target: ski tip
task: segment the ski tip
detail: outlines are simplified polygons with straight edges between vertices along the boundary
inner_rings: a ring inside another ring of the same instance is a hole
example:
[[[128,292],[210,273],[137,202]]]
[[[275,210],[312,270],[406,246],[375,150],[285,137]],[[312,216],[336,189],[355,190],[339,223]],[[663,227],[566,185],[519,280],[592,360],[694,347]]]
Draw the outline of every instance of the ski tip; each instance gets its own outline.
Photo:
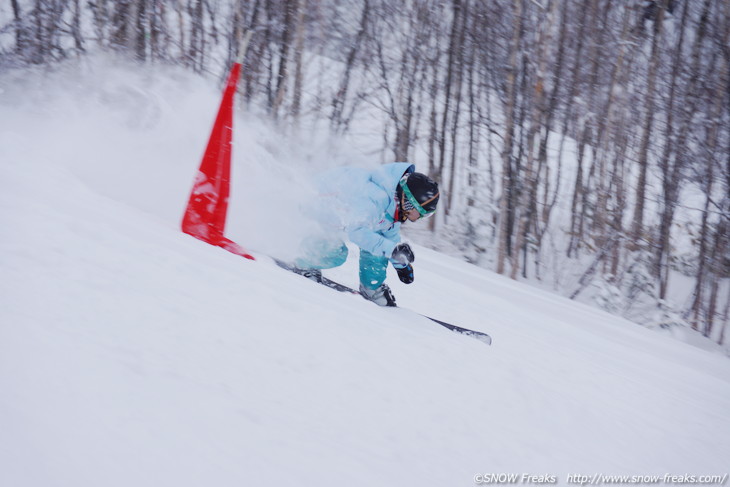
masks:
[[[466,332],[456,332],[469,336],[486,344],[491,346],[492,342],[491,336],[485,333],[481,332],[472,331]]]

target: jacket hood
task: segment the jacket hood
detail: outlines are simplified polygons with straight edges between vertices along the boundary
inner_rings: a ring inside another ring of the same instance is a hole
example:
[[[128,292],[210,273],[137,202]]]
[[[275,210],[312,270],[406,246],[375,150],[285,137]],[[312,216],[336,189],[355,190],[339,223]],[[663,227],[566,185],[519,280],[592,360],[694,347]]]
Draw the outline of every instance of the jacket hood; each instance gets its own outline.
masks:
[[[411,173],[415,171],[415,165],[405,162],[397,162],[383,165],[372,173],[371,180],[376,184],[381,187],[390,195],[394,195],[399,182],[402,176],[406,173]]]

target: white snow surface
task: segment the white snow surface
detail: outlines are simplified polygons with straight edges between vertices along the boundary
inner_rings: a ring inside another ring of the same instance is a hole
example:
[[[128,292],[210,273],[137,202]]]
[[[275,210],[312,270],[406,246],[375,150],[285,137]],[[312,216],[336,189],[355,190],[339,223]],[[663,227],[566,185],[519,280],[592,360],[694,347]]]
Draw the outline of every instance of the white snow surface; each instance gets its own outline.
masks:
[[[287,254],[297,233],[295,182],[301,174],[322,166],[350,163],[362,155],[329,161],[326,137],[286,137],[255,115],[237,113],[229,235],[259,258],[252,262],[181,234],[179,223],[221,94],[215,84],[172,68],[142,68],[98,60],[68,65],[56,73],[4,73],[0,84],[0,487],[100,486],[475,486],[475,474],[523,473],[556,475],[557,484],[567,484],[569,474],[726,474],[730,469],[730,360],[722,354],[696,348],[589,307],[510,280],[416,245],[416,283],[405,287],[391,274],[389,280],[403,309],[382,309],[356,296],[338,293],[277,268],[265,254]],[[493,346],[449,332],[409,309],[491,334]],[[357,284],[356,248],[345,266],[325,273],[349,285]]]

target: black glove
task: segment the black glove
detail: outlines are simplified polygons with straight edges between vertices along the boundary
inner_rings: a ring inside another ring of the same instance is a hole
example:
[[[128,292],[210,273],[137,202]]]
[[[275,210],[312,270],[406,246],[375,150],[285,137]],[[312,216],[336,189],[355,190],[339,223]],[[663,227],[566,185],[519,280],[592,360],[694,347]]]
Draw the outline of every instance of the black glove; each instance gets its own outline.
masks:
[[[401,243],[397,244],[393,251],[390,259],[396,268],[400,267],[409,266],[410,263],[414,262],[415,258],[413,251],[407,243]]]
[[[413,267],[410,265],[415,259],[414,253],[407,243],[399,243],[394,249],[390,259],[398,274],[399,279],[406,284],[411,284],[414,280],[414,276]]]
[[[408,284],[413,283],[414,279],[413,267],[409,264],[405,267],[395,267],[399,278],[403,283]]]

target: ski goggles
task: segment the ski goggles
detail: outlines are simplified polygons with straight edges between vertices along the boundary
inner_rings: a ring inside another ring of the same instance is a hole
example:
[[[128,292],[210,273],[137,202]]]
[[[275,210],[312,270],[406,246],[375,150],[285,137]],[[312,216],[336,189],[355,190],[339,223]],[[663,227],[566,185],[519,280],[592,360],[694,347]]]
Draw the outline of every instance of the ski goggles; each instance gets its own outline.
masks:
[[[399,182],[400,188],[401,186],[405,198],[403,210],[407,212],[412,209],[416,209],[420,216],[419,218],[427,218],[435,213],[435,209],[430,211],[424,209],[409,189],[406,183],[407,178],[403,177]],[[434,200],[439,197],[439,193],[438,193],[422,204],[426,204]]]

